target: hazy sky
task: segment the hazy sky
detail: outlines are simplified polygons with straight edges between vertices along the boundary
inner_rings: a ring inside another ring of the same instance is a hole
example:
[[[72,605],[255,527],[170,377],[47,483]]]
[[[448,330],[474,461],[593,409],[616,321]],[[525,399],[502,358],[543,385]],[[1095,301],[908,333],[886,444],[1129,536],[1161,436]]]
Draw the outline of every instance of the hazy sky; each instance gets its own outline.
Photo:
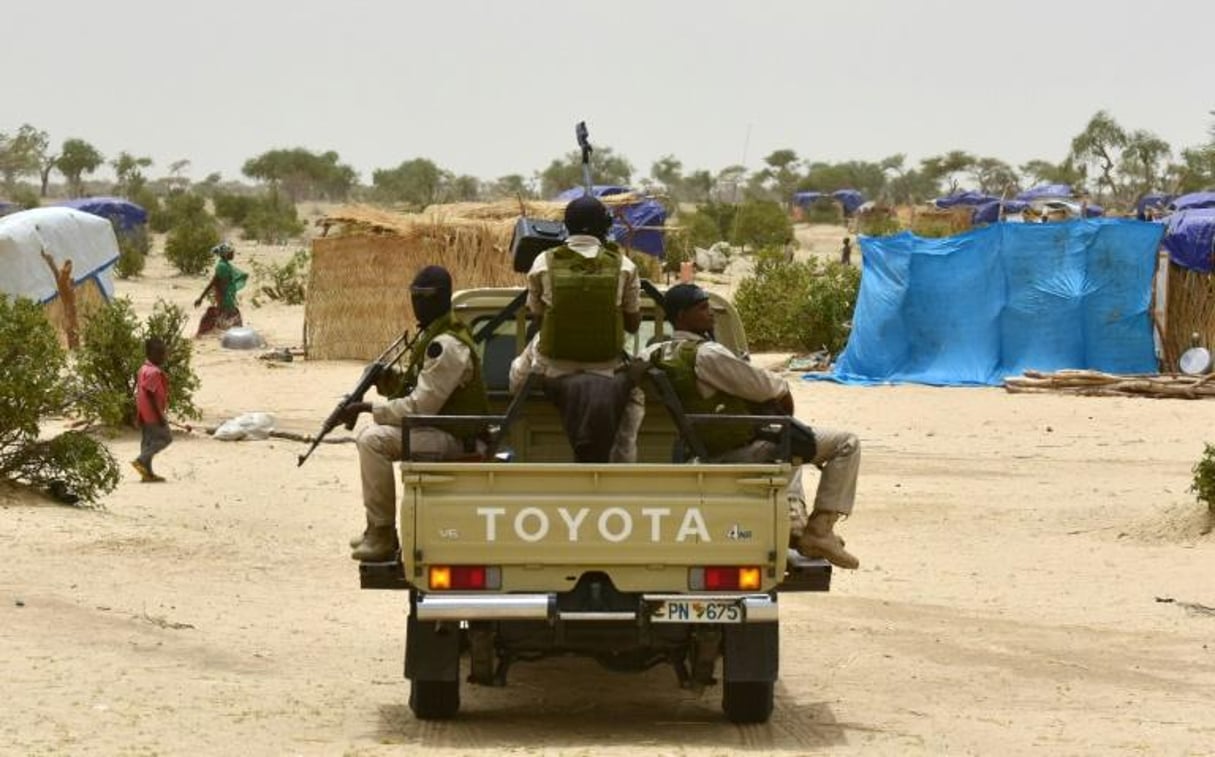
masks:
[[[593,143],[614,147],[644,176],[655,158],[671,152],[690,170],[744,162],[754,169],[772,150],[788,147],[813,160],[877,159],[902,151],[911,161],[957,148],[1019,164],[1034,157],[1058,161],[1095,111],[1106,108],[1124,128],[1152,130],[1176,149],[1205,142],[1215,103],[1215,1],[1185,0],[1164,4],[1102,0],[1020,3],[878,0],[710,2],[404,1],[61,0],[53,3],[6,2],[0,20],[6,30],[0,50],[0,131],[10,132],[26,121],[49,131],[54,145],[71,136],[87,139],[109,157],[123,149],[155,159],[150,176],[163,175],[173,160],[188,158],[194,179],[216,170],[237,179],[243,160],[279,146],[337,151],[369,183],[372,169],[423,156],[450,170],[490,179],[513,172],[528,175],[574,147],[573,124],[587,119]]]

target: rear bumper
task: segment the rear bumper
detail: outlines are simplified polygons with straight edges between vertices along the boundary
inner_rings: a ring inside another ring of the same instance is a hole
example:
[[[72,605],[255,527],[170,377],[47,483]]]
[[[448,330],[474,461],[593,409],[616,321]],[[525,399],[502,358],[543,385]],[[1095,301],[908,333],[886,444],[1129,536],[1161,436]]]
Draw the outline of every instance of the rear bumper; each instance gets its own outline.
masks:
[[[716,593],[711,595],[667,594],[641,594],[636,610],[589,611],[558,610],[556,593],[506,594],[473,594],[469,593],[419,594],[416,600],[416,618],[423,621],[482,621],[525,620],[554,622],[642,622],[648,620],[648,608],[667,600],[707,599],[738,602],[743,610],[742,623],[767,623],[779,621],[778,601],[766,594],[744,594]]]

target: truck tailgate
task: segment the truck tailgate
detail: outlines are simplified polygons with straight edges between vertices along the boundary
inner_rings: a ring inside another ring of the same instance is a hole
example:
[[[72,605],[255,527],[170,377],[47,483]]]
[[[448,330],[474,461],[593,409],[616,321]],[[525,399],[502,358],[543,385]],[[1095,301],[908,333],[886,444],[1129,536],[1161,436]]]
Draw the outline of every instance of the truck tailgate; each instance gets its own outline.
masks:
[[[788,525],[784,493],[790,469],[779,464],[701,465],[647,464],[443,463],[403,463],[404,493],[400,526],[406,579],[422,587],[428,565],[482,565],[500,568],[502,591],[560,591],[572,587],[584,571],[603,571],[621,591],[687,591],[690,566],[760,566],[764,592],[773,588],[784,573]]]

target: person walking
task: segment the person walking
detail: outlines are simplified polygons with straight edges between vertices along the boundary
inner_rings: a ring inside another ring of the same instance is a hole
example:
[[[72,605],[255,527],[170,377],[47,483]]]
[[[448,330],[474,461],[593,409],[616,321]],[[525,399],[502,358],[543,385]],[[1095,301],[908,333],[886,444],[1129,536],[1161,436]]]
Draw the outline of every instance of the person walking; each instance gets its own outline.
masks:
[[[140,455],[130,463],[140,475],[142,483],[163,482],[164,478],[153,471],[153,457],[172,443],[172,436],[166,414],[169,394],[169,380],[162,367],[166,357],[166,346],[160,337],[152,337],[145,341],[145,361],[138,371],[136,377],[136,420],[141,429],[141,444]]]
[[[237,294],[246,284],[248,274],[231,264],[236,252],[231,244],[224,242],[212,248],[211,252],[218,257],[213,276],[207,286],[195,301],[194,306],[199,307],[208,294],[212,295],[214,304],[208,307],[200,321],[196,337],[200,337],[209,333],[243,325],[242,316],[237,303]]]

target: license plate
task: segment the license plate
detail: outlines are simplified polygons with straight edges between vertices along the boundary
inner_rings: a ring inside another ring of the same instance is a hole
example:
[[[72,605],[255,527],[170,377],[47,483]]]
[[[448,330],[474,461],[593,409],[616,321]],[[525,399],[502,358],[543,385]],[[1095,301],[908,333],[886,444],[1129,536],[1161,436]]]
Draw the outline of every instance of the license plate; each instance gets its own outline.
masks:
[[[741,603],[737,600],[677,599],[667,599],[654,602],[651,606],[650,621],[658,623],[741,623],[743,619]]]

